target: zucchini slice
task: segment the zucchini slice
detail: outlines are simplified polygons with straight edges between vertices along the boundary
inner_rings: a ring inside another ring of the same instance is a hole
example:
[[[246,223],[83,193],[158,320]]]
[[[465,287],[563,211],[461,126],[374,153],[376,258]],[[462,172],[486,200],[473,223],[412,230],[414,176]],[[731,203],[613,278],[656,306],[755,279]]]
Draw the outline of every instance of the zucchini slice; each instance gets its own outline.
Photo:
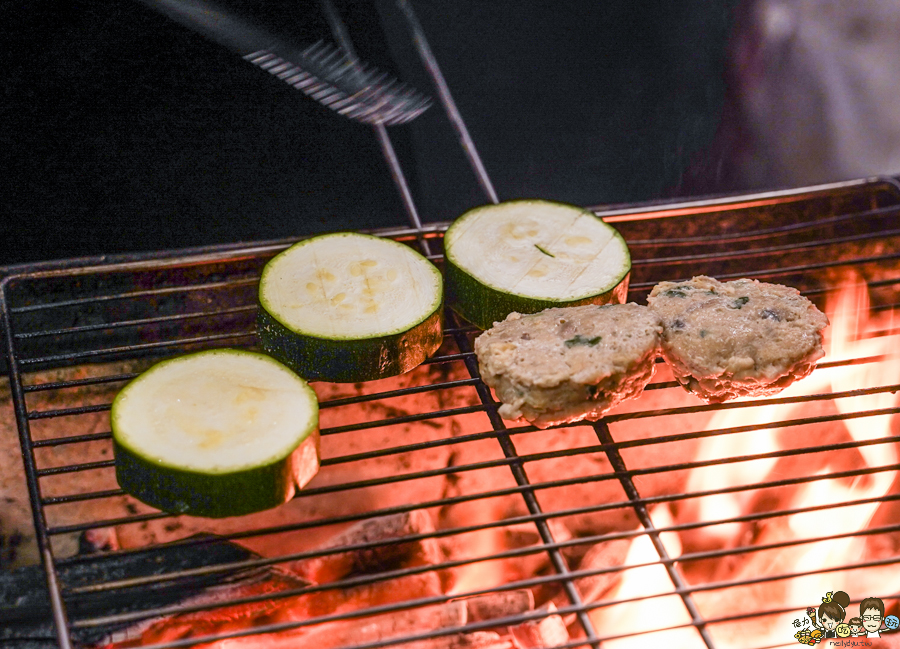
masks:
[[[511,313],[537,313],[547,308],[593,304],[622,303],[626,300],[631,264],[630,253],[624,240],[618,232],[591,212],[580,207],[540,200],[517,200],[476,208],[465,213],[450,226],[445,235],[445,287],[448,305],[467,320],[483,329],[488,329]]]
[[[227,349],[198,352],[158,363],[127,385],[114,399],[111,414],[117,480],[122,489],[146,503],[166,512],[216,518],[240,515],[268,509],[286,502],[317,473],[319,466],[318,405],[315,393],[303,379],[270,357],[249,351]]]
[[[259,288],[258,336],[263,349],[308,380],[351,382],[379,379],[403,373],[419,365],[441,346],[443,321],[443,290],[441,274],[433,264],[407,246],[389,239],[354,233],[338,233],[318,236],[296,244],[270,260],[263,270]]]

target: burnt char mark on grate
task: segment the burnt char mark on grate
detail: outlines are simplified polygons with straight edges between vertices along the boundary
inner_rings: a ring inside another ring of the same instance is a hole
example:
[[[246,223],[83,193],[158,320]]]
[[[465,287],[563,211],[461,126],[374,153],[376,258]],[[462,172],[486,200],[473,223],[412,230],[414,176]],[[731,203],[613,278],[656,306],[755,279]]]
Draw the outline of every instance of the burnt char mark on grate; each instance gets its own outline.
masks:
[[[173,605],[208,586],[221,583],[223,579],[236,574],[236,569],[210,575],[189,573],[199,568],[244,562],[255,557],[246,549],[226,541],[205,536],[194,538],[191,545],[164,545],[121,556],[100,556],[59,567],[60,584],[68,590],[87,584],[162,575],[182,575],[173,579],[161,581],[138,590],[99,591],[68,600],[68,612],[73,619],[102,612],[106,615],[129,613]],[[0,644],[14,641],[25,642],[31,638],[44,638],[34,642],[36,646],[53,646],[53,633],[46,587],[41,571],[36,565],[0,573]],[[73,633],[75,641],[86,644],[96,643],[123,625],[114,624],[106,626],[78,629]],[[195,551],[197,546],[202,547],[202,552]]]

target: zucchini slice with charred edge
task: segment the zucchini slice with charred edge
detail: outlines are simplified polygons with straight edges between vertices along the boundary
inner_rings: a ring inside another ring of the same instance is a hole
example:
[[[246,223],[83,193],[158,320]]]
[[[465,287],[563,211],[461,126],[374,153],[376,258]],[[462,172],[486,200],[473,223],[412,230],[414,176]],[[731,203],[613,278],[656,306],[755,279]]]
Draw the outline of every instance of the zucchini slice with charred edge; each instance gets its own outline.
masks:
[[[541,311],[547,308],[593,304],[622,303],[626,300],[631,264],[630,253],[624,240],[618,232],[591,212],[580,207],[540,200],[517,200],[475,208],[462,215],[448,229],[445,235],[445,286],[448,305],[467,320],[483,329],[488,329],[512,312],[527,314]]]
[[[123,490],[150,505],[167,512],[217,518],[247,514],[284,504],[317,473],[319,466],[318,404],[315,393],[301,377],[268,356],[243,350],[213,350],[191,354],[158,363],[127,385],[113,401],[111,416],[117,481]]]
[[[404,244],[389,239],[354,233],[337,233],[314,237],[296,244],[269,261],[262,273],[259,290],[258,335],[263,349],[307,379],[340,382],[368,381],[401,374],[419,365],[440,347],[443,335],[443,287],[440,272],[431,262]]]

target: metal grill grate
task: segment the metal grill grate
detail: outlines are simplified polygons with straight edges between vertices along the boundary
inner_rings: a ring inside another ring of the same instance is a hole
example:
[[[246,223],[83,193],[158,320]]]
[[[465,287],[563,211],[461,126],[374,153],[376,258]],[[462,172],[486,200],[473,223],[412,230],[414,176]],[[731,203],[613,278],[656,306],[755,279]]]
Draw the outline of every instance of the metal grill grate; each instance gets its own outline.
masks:
[[[677,445],[767,430],[819,429],[831,422],[896,415],[897,406],[848,412],[820,410],[812,415],[717,428],[697,428],[692,417],[787,403],[815,404],[899,390],[898,378],[865,388],[712,406],[699,405],[670,380],[657,380],[629,411],[614,413],[595,425],[562,427],[566,435],[503,423],[488,389],[480,382],[471,342],[477,332],[449,316],[444,348],[400,383],[389,380],[350,388],[322,387],[323,477],[290,504],[320,501],[319,508],[298,506],[297,520],[227,526],[220,538],[245,543],[275,535],[310,536],[377,517],[428,511],[438,525],[397,539],[355,543],[357,551],[428,540],[446,547],[472,535],[502,536],[530,525],[533,541],[520,547],[474,547],[446,554],[433,564],[388,566],[384,571],[346,576],[334,582],[227,600],[228,605],[274,600],[430,574],[445,575],[501,561],[541,565],[535,574],[500,583],[408,599],[318,617],[229,632],[230,637],[394,613],[477,595],[525,589],[546,593],[556,585],[567,601],[554,612],[542,609],[414,634],[406,641],[431,639],[561,615],[580,631],[565,646],[594,646],[634,631],[595,627],[595,611],[621,604],[622,598],[583,600],[584,579],[603,577],[614,582],[640,567],[621,564],[581,569],[577,557],[585,548],[647,536],[670,583],[662,593],[635,597],[636,602],[676,594],[690,617],[681,625],[696,629],[698,646],[732,646],[716,641],[716,627],[780,612],[760,602],[734,614],[710,616],[697,597],[811,574],[787,567],[749,577],[699,580],[686,566],[703,562],[739,561],[745,556],[861,535],[895,541],[900,525],[892,523],[846,532],[837,527],[816,534],[674,554],[663,538],[668,534],[707,530],[724,524],[764,526],[767,521],[847,506],[845,502],[752,509],[723,518],[654,522],[653,507],[690,502],[706,495],[766,493],[834,479],[895,474],[898,463],[786,476],[773,473],[719,489],[691,490],[684,475],[697,468],[842,453],[897,442],[897,425],[885,437],[809,443],[816,435],[806,434],[797,446],[732,457],[683,457]],[[129,505],[114,484],[107,416],[111,395],[150,361],[192,349],[252,344],[258,270],[282,245],[131,260],[116,264],[17,273],[4,280],[2,301],[12,388],[30,490],[61,646],[97,631],[164,615],[211,609],[210,603],[186,602],[110,614],[109,602],[190,579],[209,579],[335,553],[316,547],[152,574],[85,577],[76,569],[100,560],[95,556],[67,556],[65,539],[98,528],[116,527],[122,536],[142,525],[175,521],[169,515]],[[897,219],[899,194],[889,182],[842,185],[784,196],[764,207],[720,205],[717,212],[661,219],[634,218],[617,222],[633,249],[636,275],[630,298],[640,301],[654,281],[698,272],[725,276],[737,255],[747,274],[797,285],[819,303],[840,283],[836,270],[851,267],[872,292],[872,314],[897,307],[900,238],[886,226]],[[757,217],[741,236],[728,227],[729,218],[744,219],[754,209],[789,212],[799,218],[773,231]],[[820,567],[824,573],[900,564],[894,552]],[[439,244],[442,226],[426,231],[407,230],[384,233],[415,246],[417,236]],[[776,239],[802,231],[819,245],[792,247],[790,265]],[[823,361],[819,369],[879,363],[885,354]],[[582,475],[560,474],[569,460],[594,457],[596,472]],[[590,520],[595,533],[557,538],[558,531],[579,518]],[[819,217],[822,200],[834,207],[875,201],[850,219],[832,209]],[[686,222],[705,234],[672,239],[653,230],[684,227]],[[165,547],[209,546],[210,538],[187,537]],[[894,489],[873,500],[885,508],[900,498]],[[398,637],[359,644],[371,648],[404,642]],[[109,552],[106,557],[142,556],[144,549]],[[321,510],[339,500],[352,504],[333,514]],[[195,639],[154,644],[160,647],[190,646]],[[463,518],[481,508],[493,517]],[[688,255],[669,252],[690,242]],[[644,422],[641,433],[629,432],[634,422]],[[836,237],[822,231],[837,227],[845,231]],[[597,490],[596,500],[584,495],[587,486]],[[897,593],[878,592],[887,602]],[[540,439],[553,435],[546,451]]]
[[[684,646],[768,646],[793,643],[787,626],[780,642],[753,637],[745,625],[795,614],[824,594],[817,591],[770,601],[759,590],[818,575],[838,576],[900,565],[900,524],[896,524],[897,417],[883,435],[866,438],[830,433],[833,422],[880,421],[900,411],[896,405],[844,409],[842,403],[900,390],[900,377],[884,378],[868,386],[712,406],[700,405],[661,372],[642,397],[593,425],[571,425],[548,431],[504,424],[488,388],[480,381],[471,343],[477,332],[448,313],[444,346],[434,358],[404,377],[356,386],[321,385],[323,467],[313,484],[277,513],[209,524],[159,513],[129,499],[115,485],[107,411],[113,394],[151,362],[187,351],[254,344],[256,285],[263,264],[291,242],[133,256],[108,262],[73,261],[14,269],[3,281],[0,296],[11,391],[49,604],[32,597],[23,608],[0,608],[11,624],[53,620],[31,636],[66,648],[96,641],[112,631],[151,620],[195,613],[217,619],[225,607],[296,605],[305,596],[349,599],[392,582],[400,592],[358,607],[325,607],[313,616],[272,615],[254,625],[150,642],[158,648],[343,624],[357,635],[347,643],[359,649],[386,646],[495,646],[484,633],[561,619],[570,637],[554,647],[597,647],[615,640],[674,643],[668,632],[684,633]],[[641,302],[656,281],[706,274],[721,278],[752,277],[796,286],[822,307],[847,282],[866,286],[872,302],[862,310],[873,317],[897,309],[900,292],[900,187],[893,180],[869,180],[799,190],[671,204],[595,209],[623,233],[635,258],[629,299]],[[355,553],[378,557],[405,546],[438,551],[427,561],[376,560],[377,567],[347,572],[334,580],[267,591],[222,591],[223,585],[284,574],[272,570]],[[480,596],[527,592],[535,600],[521,610],[402,631],[401,623],[428,607]],[[375,129],[414,226],[377,233],[417,247],[440,266],[443,224],[422,225],[385,128]],[[400,2],[415,42],[488,199],[498,200],[409,3]],[[858,528],[798,533],[786,521],[867,504],[887,513]],[[801,505],[791,495],[811,485],[858,484],[868,480],[893,482],[880,493]],[[372,540],[361,536],[338,549],[328,547],[327,538],[378,520],[420,521],[423,513],[433,523]],[[813,567],[789,562],[820,543],[861,539],[866,552]],[[704,442],[762,436],[767,430],[786,443],[774,449],[737,445],[738,452],[719,456],[698,452]],[[92,555],[74,554],[76,539],[113,527],[123,548]],[[825,358],[816,372],[877,365],[893,355],[861,349],[844,359]],[[727,496],[748,507],[709,518],[696,509],[704,498]],[[725,485],[697,487],[691,476],[725,467],[739,478]],[[390,637],[351,624],[375,615],[390,617],[401,631]],[[679,615],[616,624],[616,611],[673,610]],[[751,412],[790,404],[798,415],[774,420],[749,419]],[[181,597],[213,584],[228,596],[216,602]],[[886,579],[883,591],[850,594],[881,597],[893,607],[900,584]],[[649,569],[662,586],[652,593],[629,590],[622,584],[647,581]],[[339,42],[353,53],[335,11],[325,6]],[[895,322],[858,337],[872,340],[899,333]],[[874,447],[894,462],[863,463]],[[748,413],[743,423],[711,417]],[[629,554],[644,541],[653,556]],[[763,534],[778,520],[780,535]],[[846,464],[822,462],[823,453]],[[739,598],[742,606],[718,605]]]

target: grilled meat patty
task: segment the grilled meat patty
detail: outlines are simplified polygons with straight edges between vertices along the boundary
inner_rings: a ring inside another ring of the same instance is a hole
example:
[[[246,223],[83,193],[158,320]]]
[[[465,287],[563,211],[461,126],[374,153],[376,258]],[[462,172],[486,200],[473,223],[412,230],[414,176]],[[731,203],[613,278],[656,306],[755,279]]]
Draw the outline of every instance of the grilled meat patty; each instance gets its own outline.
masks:
[[[828,324],[828,318],[794,288],[747,279],[721,282],[703,275],[684,282],[662,282],[655,287],[648,298],[649,307],[661,318],[664,328],[661,345],[663,355],[672,367],[677,379],[684,387],[709,403],[717,403],[743,396],[763,396],[775,394],[797,380],[808,376],[824,353],[822,331]]]
[[[483,379],[495,392],[502,404],[498,412],[506,419],[524,418],[539,427],[586,419],[595,420],[622,400],[639,396],[653,375],[662,327],[659,317],[647,307],[631,303],[599,306],[594,305],[547,309],[533,316],[513,313],[477,338],[475,349]]]

